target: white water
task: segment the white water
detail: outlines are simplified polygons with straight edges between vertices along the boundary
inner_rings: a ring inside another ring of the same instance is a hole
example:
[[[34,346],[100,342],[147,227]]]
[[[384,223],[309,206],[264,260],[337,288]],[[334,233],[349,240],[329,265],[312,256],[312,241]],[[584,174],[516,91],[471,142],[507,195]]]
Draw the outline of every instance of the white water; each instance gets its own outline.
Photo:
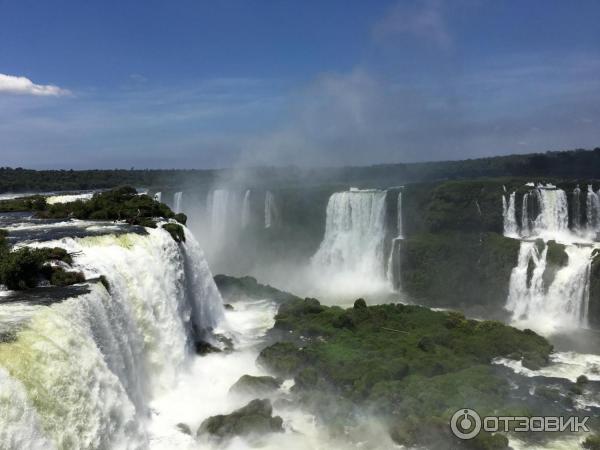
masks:
[[[586,201],[587,211],[587,217],[588,229],[591,231],[600,231],[600,196],[598,192],[594,192],[593,187],[589,184]]]
[[[231,195],[230,191],[222,189],[217,189],[210,192],[207,199],[207,208],[209,216],[211,244],[211,249],[216,251],[225,245],[227,238],[227,231],[232,225],[229,211],[231,210]]]
[[[264,224],[265,228],[270,228],[275,225],[278,218],[278,212],[274,196],[269,190],[265,194],[265,206],[264,208],[265,220]]]
[[[51,305],[24,308],[18,304],[0,304],[0,320],[21,314],[21,328],[14,342],[0,344],[0,411],[5,411],[8,403],[10,413],[0,414],[0,449],[36,448],[147,449],[149,444],[146,428],[150,415],[149,402],[169,391],[191,362],[192,323],[199,327],[216,326],[223,318],[222,302],[199,248],[192,235],[186,232],[187,243],[179,247],[164,229],[149,229],[149,236],[129,235],[67,239],[43,244],[51,246],[60,245],[75,254],[75,266],[89,277],[103,274],[109,281],[110,293],[99,283],[92,285],[91,293]]]
[[[344,295],[355,295],[374,291],[389,290],[385,268],[386,258],[384,244],[386,232],[386,209],[385,205],[386,191],[372,190],[353,190],[332,194],[327,205],[325,235],[318,250],[311,260],[316,279],[320,279],[324,288],[328,288]]]
[[[60,195],[56,195],[50,196],[45,199],[48,204],[56,204],[73,202],[79,200],[86,201],[92,198],[95,192],[88,192],[86,193],[76,194]]]
[[[183,212],[182,204],[183,198],[183,192],[177,192],[174,194],[173,203],[173,210],[175,213],[179,213]]]
[[[519,232],[516,218],[516,214],[515,203],[516,193],[509,194],[508,203],[505,195],[502,196],[503,206],[504,235],[508,236],[517,236]]]
[[[518,263],[511,273],[508,298],[506,308],[512,315],[512,323],[518,326],[532,328],[545,333],[550,333],[563,329],[577,329],[588,325],[589,282],[592,246],[566,245],[566,251],[568,258],[568,264],[557,271],[549,287],[544,284],[543,275],[547,265],[546,259],[548,249],[546,244],[540,252],[535,242],[527,241],[522,241],[519,253]],[[528,281],[528,267],[532,262],[534,269]]]
[[[156,202],[161,202],[162,200],[162,192],[156,192],[154,195],[154,200],[158,201]]]
[[[242,204],[241,221],[242,228],[247,228],[251,223],[251,207],[250,202],[251,194],[251,190],[247,189],[245,193]]]

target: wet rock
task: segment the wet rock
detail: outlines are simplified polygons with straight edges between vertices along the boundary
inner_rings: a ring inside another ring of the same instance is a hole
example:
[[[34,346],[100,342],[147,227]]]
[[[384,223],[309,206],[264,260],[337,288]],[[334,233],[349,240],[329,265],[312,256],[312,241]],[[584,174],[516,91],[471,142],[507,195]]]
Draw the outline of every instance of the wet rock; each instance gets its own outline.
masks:
[[[201,424],[197,432],[198,436],[208,434],[220,438],[226,438],[236,436],[246,436],[252,434],[262,434],[276,432],[283,432],[283,421],[281,417],[277,416],[272,416],[272,406],[269,400],[263,399],[255,399],[243,407],[227,415],[218,415],[210,417]]]
[[[205,341],[198,341],[196,342],[195,343],[195,349],[197,354],[200,355],[206,355],[212,353],[220,353],[222,350],[209,343]]]
[[[183,423],[178,423],[176,426],[177,429],[181,432],[185,434],[190,435],[192,434],[190,427],[187,424]]]
[[[263,395],[271,393],[279,389],[282,382],[271,376],[259,376],[243,375],[230,389],[230,393],[246,395]]]

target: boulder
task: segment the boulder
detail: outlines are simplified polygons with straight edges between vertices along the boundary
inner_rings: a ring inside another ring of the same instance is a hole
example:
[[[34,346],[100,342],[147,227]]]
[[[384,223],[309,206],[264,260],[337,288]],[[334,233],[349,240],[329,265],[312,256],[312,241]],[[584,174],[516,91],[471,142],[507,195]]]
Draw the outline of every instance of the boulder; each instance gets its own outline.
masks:
[[[227,415],[218,415],[210,417],[202,422],[197,432],[198,436],[208,434],[220,438],[227,438],[237,436],[245,436],[253,434],[262,434],[276,432],[283,432],[283,421],[281,417],[272,415],[272,406],[269,400],[265,399],[255,399],[243,407]]]
[[[230,388],[229,392],[234,394],[249,395],[265,395],[277,390],[281,386],[281,382],[275,378],[270,376],[258,376],[244,375]]]

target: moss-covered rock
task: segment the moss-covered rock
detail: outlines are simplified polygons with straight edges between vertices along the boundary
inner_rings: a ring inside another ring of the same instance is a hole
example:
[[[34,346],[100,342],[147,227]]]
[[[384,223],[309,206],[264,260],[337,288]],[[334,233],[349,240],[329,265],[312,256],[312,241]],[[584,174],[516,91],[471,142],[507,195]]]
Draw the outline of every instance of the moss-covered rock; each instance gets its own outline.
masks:
[[[243,407],[227,415],[219,415],[210,417],[202,422],[197,432],[198,436],[208,434],[220,438],[227,438],[237,436],[245,436],[253,434],[262,434],[276,432],[283,432],[283,421],[281,417],[272,415],[272,407],[270,401],[265,399],[261,400],[255,399]]]
[[[509,281],[512,270],[517,263],[520,244],[518,240],[508,238],[496,233],[424,233],[403,240],[401,246],[401,284],[404,291],[417,301],[428,305],[449,307],[467,310],[475,305],[484,306],[487,313],[494,312],[502,313],[508,294]]]
[[[271,376],[259,376],[243,375],[235,384],[231,386],[229,392],[235,394],[258,396],[269,394],[279,389],[281,385],[281,381]]]
[[[600,450],[600,435],[596,434],[594,434],[594,435],[586,437],[584,441],[582,443],[582,447],[587,450]]]
[[[417,431],[425,421],[446,422],[443,433],[447,434],[448,414],[468,404],[483,414],[510,410],[506,400],[510,390],[509,382],[493,373],[491,361],[498,356],[547,362],[552,347],[547,341],[530,330],[521,331],[498,322],[469,320],[459,313],[433,311],[423,307],[404,305],[381,305],[346,308],[317,306],[312,299],[288,303],[281,307],[276,317],[275,330],[287,332],[277,334],[289,340],[265,348],[259,355],[259,363],[279,375],[295,378],[294,392],[310,396],[307,404],[319,404],[317,397],[330,390],[346,402],[375,408],[379,414],[397,425],[398,441],[405,445],[424,445]],[[471,448],[502,448],[505,439],[489,437],[484,441],[491,445]],[[350,319],[353,327],[338,326]]]
[[[166,230],[176,242],[180,243],[186,241],[185,235],[185,231],[181,225],[176,223],[168,223],[162,225],[162,228]]]
[[[234,301],[246,298],[259,299],[267,298],[280,303],[299,299],[299,297],[284,291],[279,290],[271,286],[258,283],[256,279],[250,276],[240,277],[236,277],[220,274],[213,278],[223,297],[231,301]]]

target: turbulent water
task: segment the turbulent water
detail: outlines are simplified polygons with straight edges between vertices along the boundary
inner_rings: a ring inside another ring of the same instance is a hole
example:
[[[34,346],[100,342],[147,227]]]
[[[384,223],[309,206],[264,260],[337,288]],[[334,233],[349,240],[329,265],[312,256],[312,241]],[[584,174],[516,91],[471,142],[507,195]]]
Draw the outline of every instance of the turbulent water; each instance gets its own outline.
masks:
[[[62,246],[75,255],[75,266],[89,277],[104,275],[111,286],[108,292],[101,283],[94,284],[88,294],[48,306],[30,307],[16,330],[15,339],[0,345],[0,419],[0,447],[4,449],[41,448],[143,449],[150,446],[146,424],[152,419],[150,401],[170,390],[191,360],[191,347],[194,331],[216,326],[223,318],[222,300],[194,236],[186,231],[186,243],[180,246],[162,229],[149,229],[147,236],[128,234],[117,237],[110,235],[47,242],[42,245]],[[0,305],[0,321],[23,311],[23,304],[5,303]]]

